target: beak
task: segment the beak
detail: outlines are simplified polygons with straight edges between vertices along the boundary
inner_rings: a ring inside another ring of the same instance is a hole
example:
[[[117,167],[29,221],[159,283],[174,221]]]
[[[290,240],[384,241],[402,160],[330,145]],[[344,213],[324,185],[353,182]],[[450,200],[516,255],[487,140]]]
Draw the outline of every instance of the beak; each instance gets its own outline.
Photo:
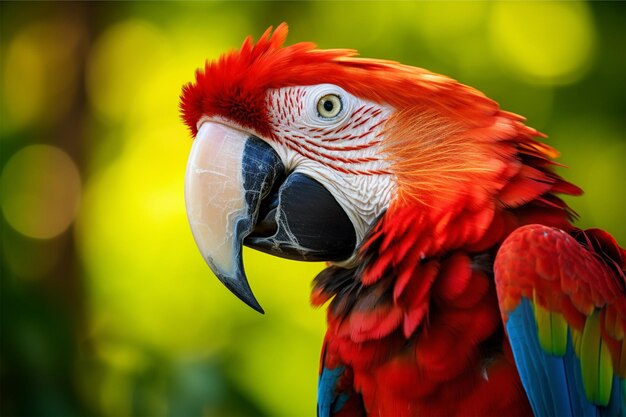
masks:
[[[205,122],[200,127],[190,152],[185,181],[185,196],[188,218],[195,241],[209,267],[227,288],[252,308],[263,313],[262,309],[251,290],[243,267],[242,244],[274,255],[291,259],[314,261],[335,261],[348,259],[356,247],[356,234],[350,219],[328,190],[318,182],[306,175],[296,172],[287,175],[283,162],[269,144],[254,135],[214,122]]]

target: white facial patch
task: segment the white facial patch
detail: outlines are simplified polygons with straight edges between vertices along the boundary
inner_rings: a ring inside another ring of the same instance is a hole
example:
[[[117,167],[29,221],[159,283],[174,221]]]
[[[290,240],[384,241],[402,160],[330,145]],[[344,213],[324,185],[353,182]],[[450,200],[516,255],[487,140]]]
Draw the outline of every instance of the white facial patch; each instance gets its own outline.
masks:
[[[269,143],[279,155],[288,172],[301,172],[318,181],[331,192],[353,223],[359,243],[381,213],[388,207],[395,183],[381,146],[384,125],[394,109],[361,99],[330,83],[311,86],[300,86],[269,90],[266,100],[270,118],[270,123],[275,136]],[[336,113],[338,102],[341,107]]]

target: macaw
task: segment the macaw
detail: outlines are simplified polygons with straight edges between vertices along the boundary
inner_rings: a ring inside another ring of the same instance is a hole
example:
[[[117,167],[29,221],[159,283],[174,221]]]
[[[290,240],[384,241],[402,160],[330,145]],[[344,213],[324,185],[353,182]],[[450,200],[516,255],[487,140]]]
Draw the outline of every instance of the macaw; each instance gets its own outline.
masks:
[[[255,43],[249,36],[240,48],[206,64],[181,91],[181,116],[194,138],[186,171],[185,200],[194,239],[209,267],[227,288],[256,311],[264,312],[250,289],[243,265],[242,245],[285,258],[329,263],[314,280],[311,300],[316,307],[329,302],[318,388],[318,416],[514,415],[626,415],[626,373],[626,253],[608,233],[594,229],[583,231],[571,225],[576,215],[556,194],[579,195],[581,190],[555,173],[557,151],[540,141],[545,135],[525,125],[522,117],[505,111],[480,92],[444,76],[391,61],[359,58],[354,50],[318,50],[312,42],[284,46],[288,26],[281,24],[273,32],[271,26]]]

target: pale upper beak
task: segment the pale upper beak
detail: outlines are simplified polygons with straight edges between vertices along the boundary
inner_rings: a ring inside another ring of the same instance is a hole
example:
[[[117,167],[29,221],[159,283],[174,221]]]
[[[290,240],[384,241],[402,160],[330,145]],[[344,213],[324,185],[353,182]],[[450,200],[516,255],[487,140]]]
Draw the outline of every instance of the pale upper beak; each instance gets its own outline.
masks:
[[[288,174],[278,155],[266,142],[251,134],[214,122],[205,122],[200,126],[190,153],[185,180],[185,196],[188,218],[195,241],[206,262],[222,283],[243,301],[259,312],[264,312],[251,291],[245,273],[242,258],[242,244],[282,257],[303,260],[344,260],[352,255],[357,240],[351,221],[330,193],[317,181],[296,171]]]

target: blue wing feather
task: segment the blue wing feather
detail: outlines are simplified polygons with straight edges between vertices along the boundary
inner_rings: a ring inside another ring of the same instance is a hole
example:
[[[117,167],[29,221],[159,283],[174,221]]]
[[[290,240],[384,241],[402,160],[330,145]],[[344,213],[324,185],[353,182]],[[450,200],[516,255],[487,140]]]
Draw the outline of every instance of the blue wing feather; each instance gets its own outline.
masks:
[[[339,367],[332,369],[330,369],[323,367],[318,384],[318,402],[317,413],[318,417],[329,417],[341,410],[348,398],[348,394],[337,393],[336,389],[340,378],[344,371],[344,367]]]
[[[568,340],[565,355],[561,357],[547,354],[540,345],[537,330],[537,326],[531,301],[523,297],[517,308],[509,314],[506,328],[521,379],[530,401],[535,416],[624,416],[625,408],[624,380],[616,376],[614,377],[610,401],[607,407],[598,406],[588,401],[584,391],[582,380],[580,362],[574,351],[571,335],[568,329]]]

